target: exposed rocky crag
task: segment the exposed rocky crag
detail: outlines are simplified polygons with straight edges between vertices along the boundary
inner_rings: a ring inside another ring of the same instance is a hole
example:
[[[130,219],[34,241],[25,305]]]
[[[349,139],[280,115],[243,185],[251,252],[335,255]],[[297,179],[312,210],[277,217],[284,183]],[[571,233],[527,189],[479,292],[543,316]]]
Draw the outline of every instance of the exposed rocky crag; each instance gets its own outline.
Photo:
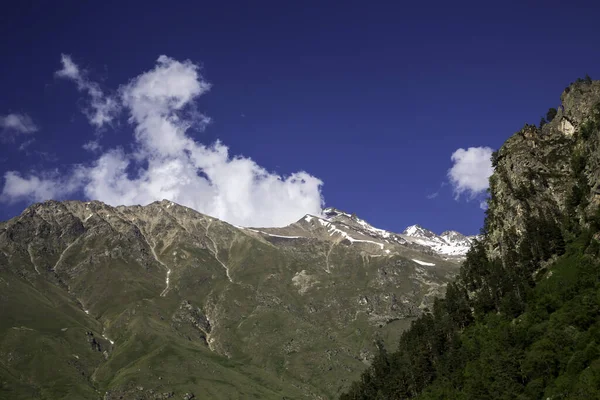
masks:
[[[600,200],[600,153],[597,148],[600,138],[598,127],[600,123],[600,81],[579,80],[567,88],[561,95],[561,103],[553,119],[542,126],[527,125],[507,140],[494,156],[495,171],[490,180],[489,219],[485,228],[489,235],[487,242],[489,252],[492,257],[498,257],[519,246],[521,237],[529,225],[543,223],[561,225],[572,217],[584,223],[585,218]],[[588,194],[588,187],[593,188]]]

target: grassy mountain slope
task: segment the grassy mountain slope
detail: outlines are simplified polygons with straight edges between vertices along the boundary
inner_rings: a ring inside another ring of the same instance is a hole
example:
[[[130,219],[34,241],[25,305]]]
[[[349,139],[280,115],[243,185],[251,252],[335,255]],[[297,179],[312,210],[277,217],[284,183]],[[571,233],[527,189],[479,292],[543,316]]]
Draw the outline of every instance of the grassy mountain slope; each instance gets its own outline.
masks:
[[[147,206],[113,207],[97,202],[47,202],[29,207],[21,216],[0,224],[0,399],[59,399],[180,398],[191,392],[198,398],[274,398],[330,398],[339,394],[364,370],[373,357],[376,340],[397,344],[400,332],[445,290],[445,284],[459,271],[456,264],[412,245],[384,244],[348,240],[316,229],[311,237],[293,238],[238,228],[164,200]],[[416,264],[412,257],[435,265]]]

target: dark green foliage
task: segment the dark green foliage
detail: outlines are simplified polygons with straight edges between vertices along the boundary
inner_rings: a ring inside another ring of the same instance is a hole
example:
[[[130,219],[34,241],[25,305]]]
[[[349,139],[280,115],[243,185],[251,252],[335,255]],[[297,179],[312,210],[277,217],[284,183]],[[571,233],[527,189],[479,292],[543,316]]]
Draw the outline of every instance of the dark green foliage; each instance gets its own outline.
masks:
[[[449,318],[449,323],[455,328],[460,330],[472,323],[473,317],[470,306],[467,291],[456,283],[450,283],[447,288],[444,305]]]
[[[447,299],[437,301],[432,314],[422,315],[402,337],[398,352],[390,354],[381,353],[373,365],[363,376],[362,383],[354,385],[341,399],[396,399],[408,398],[431,399],[491,399],[600,398],[600,265],[595,258],[584,254],[591,243],[588,237],[574,242],[567,253],[558,260],[550,272],[536,287],[525,294],[527,302],[516,317],[508,312],[488,312],[475,319],[469,309],[469,301],[464,290],[456,283],[449,285]],[[479,245],[469,255],[469,271],[463,271],[462,279],[470,279],[471,289],[482,286],[482,278],[475,268],[494,268],[484,256]],[[516,297],[516,291],[510,291],[501,298],[505,302]]]
[[[577,78],[575,83],[579,83],[590,84],[592,83],[592,79],[591,78],[587,73],[584,78]]]
[[[545,118],[543,117],[542,116],[539,124],[539,128],[541,129],[547,122]]]
[[[499,154],[498,150],[497,150],[493,152],[491,158],[492,165],[495,169],[497,167],[499,159]]]
[[[585,208],[588,204],[588,197],[590,192],[590,188],[588,182],[585,172],[587,160],[587,157],[579,152],[574,152],[571,159],[571,166],[575,180],[570,192],[567,198],[565,214],[566,214],[566,218],[572,219],[577,211]]]
[[[600,398],[600,264],[598,260],[600,245],[593,235],[600,230],[600,210],[588,218],[583,226],[574,216],[586,206],[590,189],[585,176],[586,157],[575,151],[570,162],[575,181],[562,225],[558,215],[529,216],[525,221],[525,231],[519,235],[510,232],[502,239],[501,258],[489,259],[485,239],[475,243],[469,252],[456,281],[448,285],[445,300],[436,300],[432,311],[423,315],[402,335],[397,352],[381,355],[363,375],[361,383],[355,383],[341,399],[493,399]],[[527,199],[528,186],[512,189],[515,197],[522,191],[523,202]],[[491,214],[487,213],[482,234],[489,234]],[[546,265],[557,258],[550,268]]]
[[[580,134],[584,139],[588,139],[594,131],[595,125],[593,121],[588,121],[582,125],[580,129]]]
[[[571,87],[575,84],[592,84],[592,80],[590,76],[586,74],[584,78],[577,78],[575,82],[571,82],[565,89],[565,93],[569,93],[571,89]]]
[[[383,370],[375,364],[363,374],[363,382],[380,382],[380,386],[372,387],[367,391],[364,384],[355,384],[342,399],[469,399],[600,399],[600,206],[591,213],[590,202],[592,191],[590,181],[596,167],[589,162],[598,145],[596,137],[600,128],[600,102],[592,108],[590,118],[579,126],[579,136],[586,146],[574,146],[571,153],[569,181],[571,185],[563,209],[549,212],[547,208],[538,208],[529,200],[535,197],[535,186],[528,183],[540,178],[525,170],[523,182],[511,181],[497,151],[493,153],[491,160],[496,173],[490,179],[489,205],[494,208],[497,201],[495,192],[498,182],[505,182],[507,191],[524,209],[526,216],[522,232],[498,230],[503,224],[494,213],[487,211],[482,230],[483,240],[473,245],[455,282],[448,285],[445,299],[436,301],[432,310],[415,321],[411,329],[403,333],[397,352],[387,355]],[[565,88],[582,91],[580,85],[592,83],[588,75]],[[540,123],[540,127],[556,118],[557,110],[551,107]],[[489,233],[494,233],[494,252],[501,255],[490,259]],[[526,132],[532,126],[526,125],[519,134]]]
[[[548,121],[546,122],[551,122],[555,117],[557,114],[557,109],[555,108],[550,108],[547,113],[545,119]]]
[[[586,121],[580,128],[580,133],[581,137],[585,140],[589,139],[593,133],[597,132],[600,128],[600,103],[597,103],[592,109],[591,118]]]

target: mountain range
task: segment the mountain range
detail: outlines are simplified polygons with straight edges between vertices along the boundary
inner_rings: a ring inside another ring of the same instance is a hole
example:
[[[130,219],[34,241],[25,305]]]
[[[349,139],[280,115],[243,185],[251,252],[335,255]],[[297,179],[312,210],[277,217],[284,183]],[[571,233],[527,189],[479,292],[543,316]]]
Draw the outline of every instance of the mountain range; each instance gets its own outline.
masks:
[[[111,206],[95,201],[50,201],[29,206],[21,215],[0,224],[0,386],[0,398],[160,399],[165,398],[329,398],[337,396],[371,363],[379,342],[393,347],[412,320],[430,308],[435,297],[443,295],[447,283],[455,276],[469,246],[477,239],[450,231],[439,235],[415,225],[399,234],[376,228],[354,215],[329,207],[320,216],[308,215],[283,228],[237,227],[166,200],[143,206]]]
[[[0,224],[0,399],[248,399],[291,399],[454,398],[517,399],[600,398],[600,151],[600,83],[587,77],[571,84],[561,95],[561,107],[549,110],[539,126],[527,124],[493,154],[488,207],[481,236],[465,236],[453,231],[436,234],[415,224],[398,234],[377,228],[355,215],[331,207],[281,228],[237,227],[164,199],[144,206],[110,206],[97,201],[50,201],[29,206],[21,215]]]
[[[446,260],[461,261],[478,236],[466,236],[454,231],[446,231],[439,235],[417,225],[410,226],[400,234],[376,228],[355,215],[331,207],[323,210],[322,216],[307,215],[295,223],[283,228],[269,228],[255,229],[245,228],[258,233],[290,239],[317,238],[323,240],[344,241],[348,244],[357,243],[371,243],[372,251],[376,251],[378,246],[381,253],[390,254],[408,248],[417,250],[422,253],[441,257]]]

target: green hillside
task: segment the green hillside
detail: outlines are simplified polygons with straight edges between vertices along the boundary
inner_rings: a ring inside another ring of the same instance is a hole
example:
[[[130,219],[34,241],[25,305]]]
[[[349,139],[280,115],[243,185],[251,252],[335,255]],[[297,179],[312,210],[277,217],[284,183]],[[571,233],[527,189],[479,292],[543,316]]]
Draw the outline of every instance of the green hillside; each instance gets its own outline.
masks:
[[[377,339],[393,347],[403,330],[445,290],[445,285],[459,272],[456,259],[448,260],[397,235],[394,241],[365,235],[364,221],[342,215],[347,223],[311,216],[280,230],[263,231],[236,227],[165,200],[145,206],[114,207],[98,202],[48,202],[32,205],[19,216],[0,225],[0,399],[159,399],[168,398],[257,399],[320,399],[338,397],[373,359]]]
[[[494,156],[495,171],[490,180],[490,196],[482,240],[471,249],[457,279],[449,285],[445,300],[438,299],[430,311],[416,320],[400,339],[397,351],[387,352],[383,345],[373,364],[341,399],[598,399],[600,394],[600,192],[597,187],[600,182],[600,81],[579,80],[566,89],[561,98],[563,105],[559,110],[548,114],[552,119],[539,127],[528,125],[508,140]]]

